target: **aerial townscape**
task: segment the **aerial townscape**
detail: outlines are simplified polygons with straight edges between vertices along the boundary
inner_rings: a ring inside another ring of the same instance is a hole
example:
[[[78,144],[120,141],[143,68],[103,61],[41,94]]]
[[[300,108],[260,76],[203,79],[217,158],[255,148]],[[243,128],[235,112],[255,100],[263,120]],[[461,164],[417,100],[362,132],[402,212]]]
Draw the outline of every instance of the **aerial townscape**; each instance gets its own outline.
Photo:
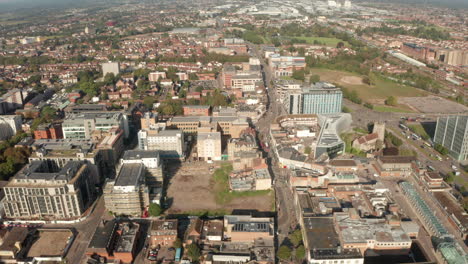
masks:
[[[35,264],[196,264],[468,264],[468,1],[460,0],[139,0],[0,0],[0,263]]]

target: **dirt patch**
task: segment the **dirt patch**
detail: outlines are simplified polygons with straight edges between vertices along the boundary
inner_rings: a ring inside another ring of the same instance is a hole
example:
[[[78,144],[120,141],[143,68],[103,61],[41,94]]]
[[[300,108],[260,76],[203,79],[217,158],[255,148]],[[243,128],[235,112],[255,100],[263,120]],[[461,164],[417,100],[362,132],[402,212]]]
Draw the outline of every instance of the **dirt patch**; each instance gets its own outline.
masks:
[[[360,85],[365,84],[362,82],[362,78],[357,76],[345,76],[341,78],[340,81],[341,82],[345,84],[354,85]]]
[[[217,204],[213,190],[214,184],[212,174],[209,169],[214,164],[207,164],[204,162],[194,162],[190,163],[182,163],[180,168],[172,168],[169,166],[168,170],[171,178],[167,190],[167,197],[171,207],[166,211],[170,214],[174,214],[191,212],[210,211],[219,211],[224,210],[229,213],[233,210],[256,210],[264,212],[272,210],[272,194],[248,197],[238,197],[233,199],[228,204],[222,205]]]

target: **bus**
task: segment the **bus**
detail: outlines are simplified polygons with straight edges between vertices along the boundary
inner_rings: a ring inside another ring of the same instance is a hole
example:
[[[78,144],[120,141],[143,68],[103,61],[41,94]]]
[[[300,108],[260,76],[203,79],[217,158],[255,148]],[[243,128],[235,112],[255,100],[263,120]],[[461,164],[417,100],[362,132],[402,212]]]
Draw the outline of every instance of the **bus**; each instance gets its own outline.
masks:
[[[435,168],[429,165],[428,164],[427,169],[430,171],[435,171]]]
[[[399,126],[401,129],[408,130],[409,128],[403,124],[401,123],[400,122]]]
[[[416,135],[418,134],[412,133],[412,138],[415,140],[419,140],[420,138],[420,136]]]
[[[181,248],[177,248],[176,251],[175,257],[175,261],[180,261],[181,257]]]

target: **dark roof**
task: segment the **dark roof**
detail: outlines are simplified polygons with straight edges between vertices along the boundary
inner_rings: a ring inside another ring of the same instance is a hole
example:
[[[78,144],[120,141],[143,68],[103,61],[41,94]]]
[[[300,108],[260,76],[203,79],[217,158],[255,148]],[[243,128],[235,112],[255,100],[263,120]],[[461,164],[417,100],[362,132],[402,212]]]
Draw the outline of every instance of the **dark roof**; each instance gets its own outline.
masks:
[[[155,158],[159,156],[159,151],[155,150],[126,150],[124,154],[122,159],[125,160],[135,160],[145,158]]]
[[[339,244],[339,239],[334,227],[333,218],[329,217],[304,217],[304,221],[306,236],[307,241],[308,239],[308,245],[310,245],[311,249],[335,249]]]
[[[416,160],[414,156],[380,156],[379,159],[382,163],[399,164],[410,163]]]
[[[339,167],[346,167],[357,166],[357,164],[355,160],[349,159],[338,159],[334,160],[332,160],[328,163],[332,166]]]
[[[97,228],[92,238],[88,247],[89,248],[96,248],[101,249],[110,247],[110,241],[114,232],[117,227],[117,224],[115,220],[111,220],[103,224],[101,223]]]
[[[140,178],[140,174],[145,171],[142,163],[130,163],[132,164],[126,163],[128,164],[123,164],[121,168],[117,178],[115,182],[115,186],[135,186],[137,185]]]

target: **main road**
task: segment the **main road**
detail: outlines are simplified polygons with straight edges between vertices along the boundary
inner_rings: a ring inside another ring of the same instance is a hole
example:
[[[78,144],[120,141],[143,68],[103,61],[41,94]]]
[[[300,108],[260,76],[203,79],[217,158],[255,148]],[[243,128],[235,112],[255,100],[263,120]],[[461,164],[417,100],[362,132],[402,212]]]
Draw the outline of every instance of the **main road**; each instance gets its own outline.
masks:
[[[297,220],[295,216],[293,206],[294,206],[293,195],[288,183],[288,170],[279,167],[278,161],[272,152],[268,152],[268,158],[269,164],[274,182],[277,216],[277,234],[278,244],[280,245],[289,234],[297,225]],[[259,135],[259,139],[263,142],[267,142],[271,148],[272,146],[269,135],[270,126],[278,116],[284,114],[284,108],[278,103],[275,88],[272,84],[274,79],[273,75],[262,54],[258,46],[249,43],[249,48],[252,53],[251,55],[256,56],[260,61],[262,70],[263,78],[267,92],[266,93],[268,100],[266,113],[258,121],[255,125]]]

